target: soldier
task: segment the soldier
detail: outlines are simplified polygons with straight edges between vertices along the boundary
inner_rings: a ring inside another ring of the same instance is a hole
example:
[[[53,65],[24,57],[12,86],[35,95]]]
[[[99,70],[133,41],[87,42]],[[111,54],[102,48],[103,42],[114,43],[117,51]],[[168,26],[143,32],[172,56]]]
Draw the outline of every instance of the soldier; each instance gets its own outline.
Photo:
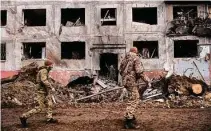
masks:
[[[47,108],[47,123],[54,123],[58,122],[57,120],[52,117],[52,105],[53,107],[52,96],[51,91],[55,91],[55,90],[51,85],[48,79],[48,75],[50,70],[52,69],[53,65],[53,64],[50,60],[46,60],[44,63],[44,66],[40,67],[36,77],[36,80],[38,84],[37,99],[39,106],[38,106],[31,110],[25,113],[20,116],[20,120],[22,125],[22,127],[27,127],[27,123],[26,122],[27,118],[31,117],[34,114],[38,113],[42,111],[46,108]]]
[[[125,58],[122,61],[120,65],[120,75],[122,76],[123,84],[123,85],[131,95],[129,101],[128,100],[125,116],[124,127],[127,129],[138,129],[139,127],[137,124],[135,116],[135,110],[138,105],[140,96],[139,97],[138,85],[139,87],[141,86],[137,84],[137,81],[142,82],[146,82],[146,78],[143,74],[143,67],[137,54],[138,54],[138,51],[136,47],[132,47],[130,50],[130,52],[126,54]],[[143,87],[145,86],[147,85],[143,85]]]

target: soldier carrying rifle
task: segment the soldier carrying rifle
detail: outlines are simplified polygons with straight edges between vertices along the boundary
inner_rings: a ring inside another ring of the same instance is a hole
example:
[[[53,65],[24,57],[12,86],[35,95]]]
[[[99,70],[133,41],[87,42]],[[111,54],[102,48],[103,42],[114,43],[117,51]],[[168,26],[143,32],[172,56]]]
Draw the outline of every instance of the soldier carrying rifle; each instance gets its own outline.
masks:
[[[37,94],[37,101],[39,105],[33,109],[25,113],[20,116],[20,120],[22,125],[22,127],[27,127],[27,121],[26,123],[27,118],[31,117],[34,114],[38,113],[42,111],[46,108],[47,108],[47,123],[57,123],[58,121],[58,120],[53,118],[52,115],[52,109],[53,105],[52,98],[52,90],[54,93],[55,89],[51,85],[48,78],[49,72],[53,67],[53,62],[49,60],[47,60],[44,62],[44,66],[40,67],[39,70],[37,74],[36,81],[38,85],[37,86],[38,89]]]

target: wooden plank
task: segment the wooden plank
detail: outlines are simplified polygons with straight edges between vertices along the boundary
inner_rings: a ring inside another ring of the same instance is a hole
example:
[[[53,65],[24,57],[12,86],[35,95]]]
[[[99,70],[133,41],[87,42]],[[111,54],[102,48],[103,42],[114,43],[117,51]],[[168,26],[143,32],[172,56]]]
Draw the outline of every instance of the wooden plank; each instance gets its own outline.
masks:
[[[95,82],[98,83],[101,87],[106,88],[107,88],[107,84],[106,86],[102,81],[98,80]]]

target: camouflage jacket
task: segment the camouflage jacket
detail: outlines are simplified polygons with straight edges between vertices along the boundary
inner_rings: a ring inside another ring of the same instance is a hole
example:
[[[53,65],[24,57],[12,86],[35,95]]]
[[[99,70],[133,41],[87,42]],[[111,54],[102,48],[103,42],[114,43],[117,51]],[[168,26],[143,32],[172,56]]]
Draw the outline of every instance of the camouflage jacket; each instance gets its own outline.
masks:
[[[124,86],[129,87],[133,86],[137,86],[137,81],[139,78],[140,80],[143,75],[143,67],[141,63],[140,59],[137,55],[137,54],[130,52],[128,53],[127,53],[125,57],[122,61],[120,65],[120,75],[122,76],[123,84]]]
[[[41,68],[40,66],[38,73],[37,72],[36,82],[37,82],[39,87],[38,88],[38,92],[44,93],[48,93],[49,89],[51,89],[52,88],[50,83],[48,79],[49,70],[46,66],[42,66]]]

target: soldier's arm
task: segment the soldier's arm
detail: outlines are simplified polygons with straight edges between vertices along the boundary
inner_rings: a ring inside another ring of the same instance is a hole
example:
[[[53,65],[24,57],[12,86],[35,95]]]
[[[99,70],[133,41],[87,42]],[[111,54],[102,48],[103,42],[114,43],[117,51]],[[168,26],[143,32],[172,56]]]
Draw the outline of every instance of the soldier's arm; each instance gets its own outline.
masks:
[[[144,71],[143,67],[139,58],[137,57],[135,60],[135,69],[136,73],[140,78],[143,74],[143,70]]]
[[[141,77],[144,81],[149,82],[150,80],[146,75],[145,76],[143,72],[144,72],[143,64],[142,66],[141,62],[139,58],[136,58],[135,63],[135,69],[138,77],[140,78]]]
[[[49,88],[52,88],[50,82],[49,83],[48,78],[47,74],[48,76],[48,71],[46,70],[42,70],[40,76],[41,74],[41,80],[44,85]]]

